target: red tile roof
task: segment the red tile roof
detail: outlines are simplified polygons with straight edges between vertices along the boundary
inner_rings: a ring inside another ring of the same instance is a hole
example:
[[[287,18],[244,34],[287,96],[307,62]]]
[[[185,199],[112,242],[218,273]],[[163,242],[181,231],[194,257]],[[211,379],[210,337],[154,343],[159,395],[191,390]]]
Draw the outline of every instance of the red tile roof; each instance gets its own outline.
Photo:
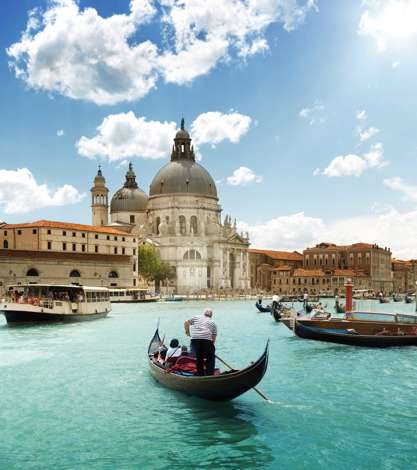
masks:
[[[250,250],[249,248],[249,253],[266,255],[267,256],[273,259],[279,260],[296,261],[301,261],[303,260],[303,256],[302,254],[295,251],[291,252],[271,250],[257,249],[251,248]]]
[[[109,227],[104,227],[71,223],[55,221],[43,220],[33,222],[29,223],[13,224],[6,224],[2,226],[2,229],[27,228],[50,228],[57,229],[78,230],[88,232],[93,232],[111,234],[129,236],[133,236],[133,235],[117,229]]]

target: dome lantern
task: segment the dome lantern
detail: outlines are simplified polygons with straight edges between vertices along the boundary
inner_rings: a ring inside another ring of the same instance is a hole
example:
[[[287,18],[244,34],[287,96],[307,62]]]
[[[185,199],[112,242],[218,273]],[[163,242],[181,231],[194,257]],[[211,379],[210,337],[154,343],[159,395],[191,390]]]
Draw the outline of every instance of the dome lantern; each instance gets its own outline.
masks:
[[[110,213],[125,212],[144,212],[146,209],[148,198],[144,191],[140,189],[136,181],[136,177],[132,163],[129,163],[129,167],[126,176],[124,185],[113,195],[110,206]]]

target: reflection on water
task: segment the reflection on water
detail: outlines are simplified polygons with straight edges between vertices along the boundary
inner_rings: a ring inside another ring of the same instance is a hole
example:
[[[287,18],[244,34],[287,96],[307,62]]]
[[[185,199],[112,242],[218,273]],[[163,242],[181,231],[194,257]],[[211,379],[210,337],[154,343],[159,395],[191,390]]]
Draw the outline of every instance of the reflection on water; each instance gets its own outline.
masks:
[[[247,406],[243,407],[233,403],[207,403],[200,400],[184,397],[178,397],[179,406],[172,413],[170,421],[174,418],[179,435],[176,431],[176,440],[169,439],[170,432],[166,431],[165,435],[173,445],[167,453],[167,468],[181,469],[191,467],[220,469],[224,468],[237,469],[253,469],[264,468],[273,461],[271,450],[259,433],[256,424],[256,411]],[[187,430],[182,440],[177,440],[182,431]]]

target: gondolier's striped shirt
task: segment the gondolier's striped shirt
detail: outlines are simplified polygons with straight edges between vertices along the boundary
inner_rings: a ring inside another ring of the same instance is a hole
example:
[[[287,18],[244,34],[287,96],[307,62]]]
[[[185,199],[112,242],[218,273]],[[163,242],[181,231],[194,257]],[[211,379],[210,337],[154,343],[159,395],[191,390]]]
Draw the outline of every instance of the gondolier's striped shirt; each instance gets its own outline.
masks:
[[[202,339],[213,340],[213,336],[217,336],[217,329],[216,325],[208,316],[203,315],[201,316],[195,316],[189,320],[190,325],[190,329],[191,339]]]

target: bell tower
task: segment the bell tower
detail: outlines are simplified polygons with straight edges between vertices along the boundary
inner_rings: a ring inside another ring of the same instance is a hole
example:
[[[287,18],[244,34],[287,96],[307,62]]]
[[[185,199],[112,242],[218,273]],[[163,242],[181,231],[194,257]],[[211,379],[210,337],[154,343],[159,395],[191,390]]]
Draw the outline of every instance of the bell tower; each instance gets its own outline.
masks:
[[[94,179],[94,184],[90,191],[92,196],[92,202],[91,206],[92,210],[92,226],[103,226],[108,225],[108,194],[109,190],[105,185],[105,178],[103,177],[100,165],[99,165],[97,174]]]

